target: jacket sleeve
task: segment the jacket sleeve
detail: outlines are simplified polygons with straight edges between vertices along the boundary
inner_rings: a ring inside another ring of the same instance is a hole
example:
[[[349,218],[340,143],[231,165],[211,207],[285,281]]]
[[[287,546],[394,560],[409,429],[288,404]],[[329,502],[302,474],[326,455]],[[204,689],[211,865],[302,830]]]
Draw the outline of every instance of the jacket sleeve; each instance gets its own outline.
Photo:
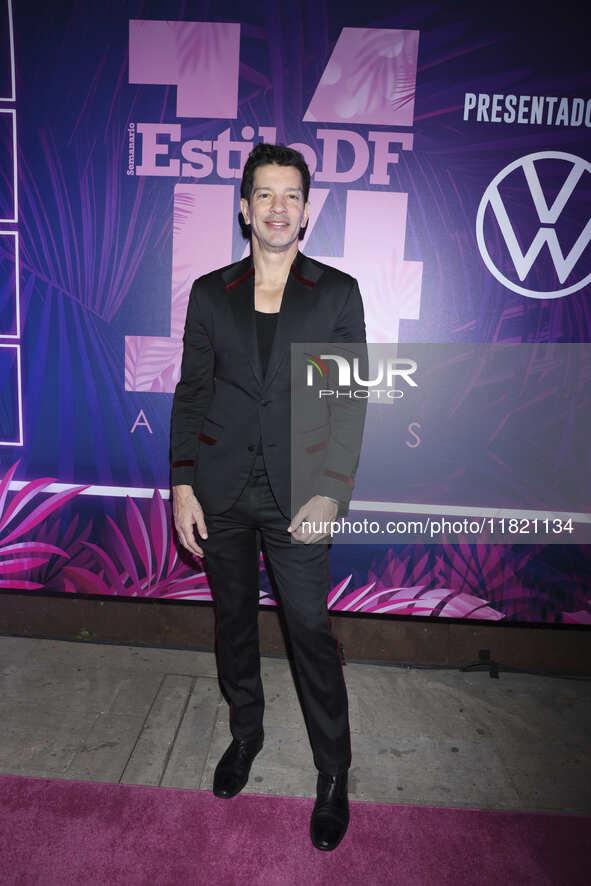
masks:
[[[334,379],[329,386],[340,394],[329,401],[329,419],[330,429],[324,469],[319,479],[318,493],[334,499],[339,503],[339,514],[346,514],[351,497],[360,454],[367,404],[366,399],[355,398],[351,389],[356,387],[353,377],[351,387],[346,390]],[[357,281],[353,280],[348,296],[336,321],[332,341],[335,352],[347,358],[352,367],[352,360],[357,359],[360,378],[367,379],[368,361],[363,303]]]
[[[171,485],[193,484],[196,463],[199,434],[213,395],[214,353],[211,338],[211,319],[209,307],[200,280],[196,280],[192,287],[189,299],[183,341],[183,350],[180,379],[176,387],[173,400],[171,420]]]

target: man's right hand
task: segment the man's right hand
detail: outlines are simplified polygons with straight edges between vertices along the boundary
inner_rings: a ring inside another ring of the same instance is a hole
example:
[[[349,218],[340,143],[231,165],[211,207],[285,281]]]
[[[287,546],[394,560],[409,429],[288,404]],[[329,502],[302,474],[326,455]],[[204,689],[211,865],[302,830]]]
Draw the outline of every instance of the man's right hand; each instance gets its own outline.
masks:
[[[196,543],[194,529],[196,525],[199,537],[206,539],[208,536],[202,508],[194,494],[192,486],[188,485],[177,485],[172,487],[173,497],[173,513],[175,526],[182,546],[195,555],[202,557],[204,552],[201,547]]]

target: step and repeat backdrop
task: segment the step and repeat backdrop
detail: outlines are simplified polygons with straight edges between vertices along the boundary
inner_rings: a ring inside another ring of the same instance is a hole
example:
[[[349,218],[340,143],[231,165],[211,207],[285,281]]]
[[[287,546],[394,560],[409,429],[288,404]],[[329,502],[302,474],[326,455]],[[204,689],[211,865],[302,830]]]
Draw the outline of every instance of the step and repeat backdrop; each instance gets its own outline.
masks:
[[[591,391],[591,86],[585,23],[575,3],[468,3],[295,0],[291,3],[111,2],[85,4],[0,1],[0,589],[44,589],[69,593],[211,600],[204,570],[177,549],[169,507],[169,430],[172,393],[178,377],[188,293],[195,277],[243,257],[249,249],[237,222],[241,170],[248,153],[260,141],[290,144],[303,153],[312,171],[311,218],[301,248],[306,254],[355,275],[362,291],[375,368],[357,387],[368,402],[366,431],[348,527],[331,547],[331,608],[350,612],[536,622],[591,623],[591,449],[588,444]],[[261,604],[276,605],[261,558]],[[308,378],[328,364],[319,349]]]

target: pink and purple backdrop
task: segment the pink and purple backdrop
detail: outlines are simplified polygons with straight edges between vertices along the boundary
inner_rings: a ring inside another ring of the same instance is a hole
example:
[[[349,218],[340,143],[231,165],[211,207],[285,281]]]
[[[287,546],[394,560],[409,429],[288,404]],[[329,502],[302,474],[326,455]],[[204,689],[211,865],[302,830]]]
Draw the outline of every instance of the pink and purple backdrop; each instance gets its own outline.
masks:
[[[303,247],[307,254],[351,272],[359,279],[366,307],[368,340],[376,342],[589,343],[591,336],[590,85],[584,29],[575,4],[500,2],[480,10],[470,3],[345,4],[330,0],[254,4],[236,1],[215,3],[107,2],[99,6],[0,2],[0,588],[210,600],[205,577],[176,551],[167,499],[170,399],[178,373],[187,296],[193,277],[243,256],[246,248],[237,223],[240,169],[252,145],[263,139],[295,145],[305,154],[313,174],[311,220]],[[591,623],[591,561],[589,545],[361,545],[333,546],[331,607],[348,611],[533,622]],[[261,602],[273,605],[272,593],[261,562]],[[577,468],[589,470],[588,453]]]

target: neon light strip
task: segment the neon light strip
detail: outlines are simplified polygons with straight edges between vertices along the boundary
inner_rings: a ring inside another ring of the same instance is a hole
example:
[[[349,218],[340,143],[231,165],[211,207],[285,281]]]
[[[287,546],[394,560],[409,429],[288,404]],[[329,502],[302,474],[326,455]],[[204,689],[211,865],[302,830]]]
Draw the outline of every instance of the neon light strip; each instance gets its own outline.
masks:
[[[19,251],[19,235],[17,231],[2,231],[0,236],[11,236],[15,238],[14,256],[15,260],[15,300],[16,322],[16,332],[8,334],[0,333],[0,339],[5,340],[13,340],[20,339],[21,334],[20,325],[20,274]]]
[[[17,357],[17,393],[18,415],[18,440],[6,441],[0,440],[0,446],[14,446],[23,447],[23,418],[22,395],[21,357],[21,350],[19,344],[4,344],[0,343],[0,348],[15,349]]]
[[[507,508],[502,509],[471,506],[443,506],[439,504],[416,504],[405,502],[391,502],[352,500],[349,509],[357,511],[414,514],[428,514],[442,516],[471,516],[534,519],[559,519],[564,521],[570,518],[576,523],[591,523],[591,513],[586,513],[537,510],[526,510]],[[155,488],[104,486],[90,486],[79,494],[112,497],[152,498]],[[53,483],[41,491],[45,493],[60,492],[76,488],[76,484]],[[17,491],[24,487],[28,481],[12,481],[9,487],[12,490]],[[158,489],[162,499],[168,499],[170,495],[169,489]]]
[[[17,365],[18,439],[14,441],[0,441],[0,446],[22,447],[24,442],[23,435],[23,400],[20,344],[13,345],[5,344],[0,344],[2,348],[14,347],[16,351]],[[18,165],[17,142],[17,125],[16,110],[0,108],[0,113],[10,114],[12,119],[13,167],[13,193],[14,219],[0,219],[0,222],[18,223],[19,210],[18,205]],[[18,232],[2,232],[3,236],[14,236],[15,240],[14,256],[15,266],[15,308],[16,312],[15,325],[16,333],[1,336],[9,340],[20,339],[21,332],[20,315],[20,277],[19,244]],[[11,86],[11,95],[7,98],[0,98],[0,101],[14,102],[16,98],[15,60],[12,0],[7,0],[7,7],[9,31]]]
[[[0,98],[0,101],[8,101],[12,102],[15,101],[15,64],[14,41],[13,25],[12,6],[11,0],[7,0],[9,31],[10,54],[11,60],[11,78],[12,88],[10,97],[4,97]]]
[[[128,496],[135,498],[152,498],[156,488],[105,486],[91,485],[80,493],[81,495],[120,498]],[[74,484],[53,482],[43,489],[38,492],[42,493],[56,493],[71,490],[82,484]],[[10,490],[17,491],[23,488],[29,481],[12,481],[9,485]],[[159,489],[161,497],[167,499],[171,496],[168,489]]]
[[[16,123],[16,110],[12,109],[0,109],[0,113],[12,115],[13,127],[12,139],[13,143],[13,185],[14,207],[14,217],[12,218],[0,219],[0,223],[14,223],[18,222],[18,202],[17,179],[17,139],[16,134],[17,130]]]

